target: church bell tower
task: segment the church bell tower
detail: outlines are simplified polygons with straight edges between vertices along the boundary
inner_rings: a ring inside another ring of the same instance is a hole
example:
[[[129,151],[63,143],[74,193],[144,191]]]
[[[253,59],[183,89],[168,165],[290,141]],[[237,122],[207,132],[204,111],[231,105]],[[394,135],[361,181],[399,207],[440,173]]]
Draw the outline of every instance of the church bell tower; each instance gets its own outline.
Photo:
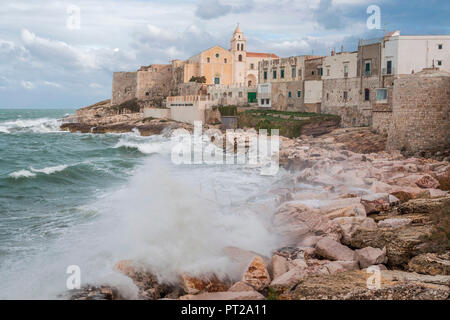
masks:
[[[233,56],[233,85],[241,85],[245,86],[246,78],[246,40],[244,35],[238,24],[231,39],[230,44],[230,50]]]

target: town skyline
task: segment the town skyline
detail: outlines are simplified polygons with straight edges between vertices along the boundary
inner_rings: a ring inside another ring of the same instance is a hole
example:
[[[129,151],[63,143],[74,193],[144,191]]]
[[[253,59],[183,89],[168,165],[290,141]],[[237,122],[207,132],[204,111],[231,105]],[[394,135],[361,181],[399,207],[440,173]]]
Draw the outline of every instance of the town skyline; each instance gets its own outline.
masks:
[[[342,45],[345,51],[357,50],[358,39],[381,37],[388,31],[400,30],[403,34],[449,34],[449,28],[445,23],[445,12],[449,5],[444,1],[432,1],[440,4],[442,10],[432,9],[440,6],[430,6],[420,11],[421,19],[415,19],[417,3],[411,2],[341,0],[337,1],[287,1],[285,5],[269,1],[235,1],[231,2],[209,1],[207,8],[202,1],[170,1],[166,2],[148,1],[111,1],[111,6],[78,1],[58,1],[43,6],[31,1],[2,5],[1,12],[6,18],[1,21],[0,43],[0,107],[47,107],[76,108],[110,96],[112,72],[120,70],[124,71],[155,63],[166,63],[172,59],[186,59],[202,50],[217,45],[228,49],[231,32],[239,22],[247,37],[249,51],[272,52],[281,57],[312,54],[329,55],[331,50],[340,51]],[[378,5],[381,10],[381,30],[369,30],[365,24],[369,15],[365,12],[369,5]],[[80,29],[69,27],[73,22],[74,8],[80,8]],[[433,18],[423,22],[423,11],[433,13]],[[31,11],[37,12],[33,18],[29,18]]]

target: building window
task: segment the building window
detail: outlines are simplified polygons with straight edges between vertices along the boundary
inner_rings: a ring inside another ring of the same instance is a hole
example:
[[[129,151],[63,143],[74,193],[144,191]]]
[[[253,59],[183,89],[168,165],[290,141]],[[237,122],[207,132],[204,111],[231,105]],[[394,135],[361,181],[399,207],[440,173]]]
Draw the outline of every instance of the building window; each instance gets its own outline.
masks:
[[[318,68],[318,75],[321,76],[323,75],[323,68]]]
[[[225,57],[224,61],[225,65],[227,63],[227,59]]]
[[[268,74],[268,72],[266,71],[264,71],[264,80],[267,80]]]
[[[254,68],[254,64],[252,64],[254,63],[250,64],[250,69],[253,70]]]
[[[149,96],[150,94],[150,92],[146,92],[146,96]]]
[[[437,62],[438,66],[442,66],[442,60],[438,60]]]
[[[387,100],[387,89],[377,89],[377,101],[383,101]]]
[[[315,71],[312,71],[311,74],[314,75],[315,75]]]
[[[276,79],[277,77],[277,72],[275,69],[273,72],[273,79]]]
[[[283,80],[284,77],[285,71],[284,69],[281,69],[280,76]]]
[[[210,59],[211,58],[207,57],[207,63],[210,63]]]
[[[217,52],[215,56],[217,57],[215,58],[219,58],[219,54]]]
[[[301,77],[302,77],[302,69],[299,69],[298,72],[298,76]]]
[[[228,92],[228,97],[232,97],[232,92]]]
[[[390,75],[391,73],[392,75],[392,61],[387,61],[387,67],[386,74]]]
[[[292,68],[292,78],[295,78],[296,76],[296,68]]]
[[[265,99],[261,99],[261,105],[264,105]]]
[[[326,99],[328,102],[329,98],[329,93],[327,93],[326,95]]]
[[[243,97],[243,94],[241,90],[238,94],[239,97]]]
[[[344,101],[347,101],[348,97],[348,92],[346,91],[344,91],[343,94]]]
[[[244,44],[241,44],[241,51],[244,51]]]
[[[270,99],[266,99],[266,104],[269,104],[270,103]]]
[[[297,97],[300,98],[301,98],[301,92],[299,89],[297,92]]]
[[[240,45],[238,43],[237,45],[237,51],[241,50],[240,49]]]
[[[214,84],[218,85],[219,83],[220,85],[220,78],[216,77],[214,80]]]
[[[441,50],[443,49],[443,44],[438,44],[438,49]]]
[[[288,93],[288,97],[291,98],[292,98],[292,93],[290,90]]]
[[[242,55],[239,55],[238,59],[240,63],[241,61],[242,63]]]
[[[371,64],[370,62],[366,62],[365,65],[365,75],[367,76],[371,76]]]
[[[345,65],[344,66],[344,77],[348,77],[349,67],[347,64]]]
[[[330,70],[331,69],[327,68],[327,76],[330,76]]]
[[[365,101],[369,101],[370,99],[370,90],[369,89],[365,89]]]

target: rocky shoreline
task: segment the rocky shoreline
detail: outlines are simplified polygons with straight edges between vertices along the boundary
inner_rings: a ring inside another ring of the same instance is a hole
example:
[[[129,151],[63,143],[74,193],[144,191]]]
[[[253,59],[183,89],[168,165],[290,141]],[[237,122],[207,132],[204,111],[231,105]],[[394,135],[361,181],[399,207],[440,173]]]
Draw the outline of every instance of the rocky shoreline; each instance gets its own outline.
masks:
[[[280,164],[291,172],[291,187],[272,191],[278,196],[278,210],[273,214],[272,230],[283,238],[283,247],[273,252],[270,257],[233,247],[224,248],[224,254],[239,267],[241,277],[237,279],[224,278],[214,274],[197,275],[179,274],[177,283],[161,283],[149,267],[136,261],[124,260],[111,267],[132,280],[138,291],[138,299],[225,300],[301,299],[331,299],[448,300],[450,296],[450,162],[422,158],[405,158],[399,153],[385,153],[386,138],[372,133],[368,128],[338,129],[318,137],[305,136],[295,139],[281,138]],[[83,122],[63,124],[62,128],[74,132],[126,132],[138,129],[141,135],[160,134],[163,130],[181,127],[191,129],[190,125],[155,119],[141,119],[135,115],[114,115],[107,117],[97,117],[91,114]],[[69,298],[78,300],[95,299],[128,299],[118,289],[107,285],[99,287],[89,286],[69,293]],[[379,285],[374,287],[367,283],[374,275],[379,276]]]

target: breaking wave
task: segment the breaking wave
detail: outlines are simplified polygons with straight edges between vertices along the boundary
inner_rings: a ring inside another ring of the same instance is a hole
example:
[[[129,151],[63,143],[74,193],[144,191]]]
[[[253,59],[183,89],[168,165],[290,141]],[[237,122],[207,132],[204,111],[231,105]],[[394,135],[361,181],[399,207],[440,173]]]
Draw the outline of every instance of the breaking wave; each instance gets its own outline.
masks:
[[[115,148],[135,149],[144,154],[165,154],[170,153],[171,147],[172,144],[168,140],[164,139],[160,136],[143,137],[131,134],[123,136],[117,143],[114,147]]]
[[[9,174],[9,178],[10,177],[15,179],[24,178],[36,177],[36,173],[42,173],[48,175],[63,171],[70,166],[66,165],[60,165],[58,166],[48,167],[41,169],[36,169],[32,167],[29,168],[29,170],[23,169]]]
[[[36,119],[19,119],[12,121],[8,121],[0,123],[0,132],[8,134],[11,133],[23,132],[40,133],[45,133],[60,132],[61,120],[48,118],[40,118]]]
[[[9,177],[16,179],[25,178],[35,177],[36,175],[36,174],[28,170],[20,170],[15,172],[14,172],[10,174],[9,173]]]

